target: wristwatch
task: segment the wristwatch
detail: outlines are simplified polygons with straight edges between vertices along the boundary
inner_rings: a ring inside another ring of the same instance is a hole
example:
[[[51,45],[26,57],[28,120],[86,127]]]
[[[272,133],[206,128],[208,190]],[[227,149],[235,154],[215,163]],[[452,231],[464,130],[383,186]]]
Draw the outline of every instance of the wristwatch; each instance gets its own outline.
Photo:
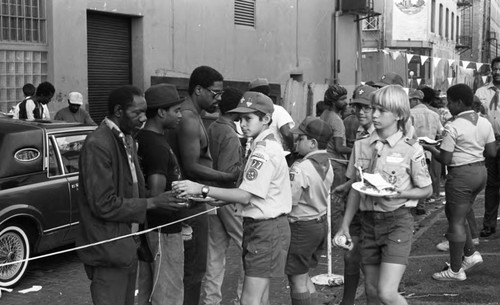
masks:
[[[210,190],[209,186],[205,185],[203,187],[202,185],[201,191],[201,195],[204,197],[202,198],[206,198],[207,197]]]

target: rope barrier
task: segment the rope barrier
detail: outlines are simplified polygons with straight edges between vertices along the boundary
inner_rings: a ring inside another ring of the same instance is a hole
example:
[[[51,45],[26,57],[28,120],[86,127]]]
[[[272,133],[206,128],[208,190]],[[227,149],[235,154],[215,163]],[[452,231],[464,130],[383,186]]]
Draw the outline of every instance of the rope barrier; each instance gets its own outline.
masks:
[[[83,249],[111,242],[118,240],[151,232],[161,228],[175,224],[204,214],[209,213],[218,209],[218,207],[214,207],[205,211],[183,218],[172,222],[151,228],[136,232],[125,235],[120,236],[110,239],[101,241],[94,243],[63,250],[25,259],[0,264],[0,268],[2,267],[20,263],[25,262],[32,261],[69,252]]]

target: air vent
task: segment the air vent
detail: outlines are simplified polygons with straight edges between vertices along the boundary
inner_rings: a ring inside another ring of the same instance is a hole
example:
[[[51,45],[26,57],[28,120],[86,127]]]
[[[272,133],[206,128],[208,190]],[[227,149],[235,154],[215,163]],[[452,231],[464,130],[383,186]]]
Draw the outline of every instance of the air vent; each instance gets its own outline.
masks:
[[[236,25],[239,25],[251,27],[255,27],[255,0],[235,0],[234,13],[234,21]]]

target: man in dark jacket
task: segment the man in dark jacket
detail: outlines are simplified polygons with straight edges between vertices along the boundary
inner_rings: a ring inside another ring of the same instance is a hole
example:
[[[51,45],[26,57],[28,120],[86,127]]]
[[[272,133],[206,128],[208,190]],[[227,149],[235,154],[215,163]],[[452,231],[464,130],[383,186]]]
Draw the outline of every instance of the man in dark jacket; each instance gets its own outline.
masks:
[[[137,232],[139,223],[144,223],[147,209],[159,209],[176,210],[183,206],[172,192],[164,192],[153,198],[146,198],[144,178],[137,159],[137,147],[132,135],[141,128],[145,121],[146,102],[140,89],[133,86],[124,86],[112,91],[108,99],[108,116],[94,132],[88,136],[81,152],[79,184],[80,188],[79,208],[80,216],[80,231],[76,238],[78,246],[104,241]],[[136,280],[139,241],[137,236],[128,237],[78,250],[78,255],[83,262],[88,278],[92,281],[90,286],[93,303],[114,305],[125,304],[133,305]]]

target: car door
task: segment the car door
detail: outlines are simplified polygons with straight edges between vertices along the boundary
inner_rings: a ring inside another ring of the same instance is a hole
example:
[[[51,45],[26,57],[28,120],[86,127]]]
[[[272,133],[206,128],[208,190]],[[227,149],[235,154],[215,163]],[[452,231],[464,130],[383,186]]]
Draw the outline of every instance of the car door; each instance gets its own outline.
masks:
[[[58,153],[60,157],[61,161],[62,174],[65,178],[67,182],[69,194],[69,222],[71,227],[68,233],[65,237],[66,240],[74,240],[77,227],[79,223],[79,216],[77,199],[79,188],[78,182],[79,164],[79,160],[80,152],[86,138],[91,131],[87,130],[85,131],[61,133],[52,135],[57,147]]]

